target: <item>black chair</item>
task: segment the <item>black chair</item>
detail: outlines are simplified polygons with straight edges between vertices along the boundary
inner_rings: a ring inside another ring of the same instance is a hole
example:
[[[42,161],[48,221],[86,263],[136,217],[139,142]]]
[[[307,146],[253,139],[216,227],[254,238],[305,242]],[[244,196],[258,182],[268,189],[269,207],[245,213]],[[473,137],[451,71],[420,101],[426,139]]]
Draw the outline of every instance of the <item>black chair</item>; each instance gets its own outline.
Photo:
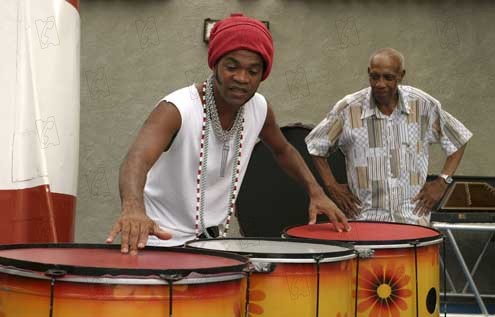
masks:
[[[241,188],[236,203],[236,208],[241,234],[247,237],[279,237],[284,228],[295,225],[308,223],[308,214],[309,198],[304,188],[286,174],[276,163],[270,151],[262,142],[258,142],[254,147],[251,159]],[[293,124],[280,128],[283,134],[288,140],[300,153],[320,184],[321,180],[308,153],[304,139],[313,127],[301,124]],[[347,183],[345,164],[345,157],[339,150],[329,156],[329,162],[336,180],[340,183]]]

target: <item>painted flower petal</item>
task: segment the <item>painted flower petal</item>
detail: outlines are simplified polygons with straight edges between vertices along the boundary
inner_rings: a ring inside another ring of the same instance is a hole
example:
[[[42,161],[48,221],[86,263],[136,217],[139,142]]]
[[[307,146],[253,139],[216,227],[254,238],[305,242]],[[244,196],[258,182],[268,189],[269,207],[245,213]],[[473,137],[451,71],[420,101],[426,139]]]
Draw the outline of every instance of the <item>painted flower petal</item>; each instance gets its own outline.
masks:
[[[250,290],[249,297],[250,301],[261,301],[265,299],[266,298],[266,294],[261,290],[252,290],[251,292]]]
[[[394,307],[396,306],[402,310],[406,310],[408,306],[407,305],[406,301],[404,300],[400,297],[395,297],[394,300]]]
[[[377,300],[375,296],[374,296],[358,303],[358,307],[357,308],[358,312],[363,312],[369,309],[373,304],[377,302]]]
[[[259,315],[263,314],[264,310],[260,305],[253,303],[249,303],[249,314],[251,317],[251,314]]]

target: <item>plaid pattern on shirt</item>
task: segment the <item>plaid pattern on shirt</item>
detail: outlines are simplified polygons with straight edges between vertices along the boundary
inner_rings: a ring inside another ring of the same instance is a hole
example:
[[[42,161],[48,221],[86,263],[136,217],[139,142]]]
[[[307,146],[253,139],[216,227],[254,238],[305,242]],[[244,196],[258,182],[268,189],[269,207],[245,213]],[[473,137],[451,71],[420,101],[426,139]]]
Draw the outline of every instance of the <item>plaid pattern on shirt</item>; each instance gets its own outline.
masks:
[[[427,225],[430,218],[429,214],[420,218],[413,213],[415,205],[411,201],[425,183],[428,170],[429,144],[439,143],[444,153],[448,156],[454,153],[472,137],[472,133],[460,122],[441,108],[441,103],[425,92],[413,87],[401,85],[399,89],[399,104],[390,116],[384,115],[375,104],[369,87],[347,96],[340,100],[327,115],[311,132],[306,138],[309,154],[326,157],[339,146],[346,158],[346,169],[349,187],[362,203],[362,210],[356,220],[387,221]]]

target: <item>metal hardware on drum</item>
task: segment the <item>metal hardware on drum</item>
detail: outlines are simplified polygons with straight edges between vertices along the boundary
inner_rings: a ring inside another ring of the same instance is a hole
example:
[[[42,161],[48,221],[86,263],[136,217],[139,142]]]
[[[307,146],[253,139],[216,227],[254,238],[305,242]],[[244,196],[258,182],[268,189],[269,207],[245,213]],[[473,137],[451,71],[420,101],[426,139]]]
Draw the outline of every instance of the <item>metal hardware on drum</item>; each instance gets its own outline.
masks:
[[[364,248],[362,249],[356,250],[357,254],[358,254],[359,258],[363,259],[372,258],[375,253],[376,252],[372,249],[368,248]]]
[[[320,262],[323,258],[323,256],[319,255],[315,256],[314,255],[315,264],[316,262],[317,276],[317,281],[316,300],[316,317],[319,317],[319,308],[320,286]]]
[[[45,272],[46,276],[50,277],[50,294],[49,313],[49,317],[53,317],[54,297],[54,291],[56,278],[65,276],[67,271],[55,269],[50,269]]]
[[[276,264],[271,262],[250,262],[250,267],[252,267],[252,270],[257,273],[270,273],[274,271],[276,267]]]
[[[181,274],[159,274],[160,278],[166,281],[169,287],[169,313],[169,317],[173,317],[173,283],[180,280],[184,278],[185,277]]]

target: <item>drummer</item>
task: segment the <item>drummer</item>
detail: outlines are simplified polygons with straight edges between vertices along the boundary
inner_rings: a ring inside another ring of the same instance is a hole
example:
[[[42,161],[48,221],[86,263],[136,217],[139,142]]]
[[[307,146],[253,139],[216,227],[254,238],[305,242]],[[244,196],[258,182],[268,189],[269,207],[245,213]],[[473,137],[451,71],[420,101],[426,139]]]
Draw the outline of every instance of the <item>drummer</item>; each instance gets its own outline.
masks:
[[[189,240],[200,237],[213,237],[227,234],[236,199],[252,151],[258,137],[270,148],[277,163],[291,176],[303,185],[310,197],[309,210],[309,223],[315,223],[317,214],[326,214],[338,230],[350,230],[346,218],[340,209],[328,198],[311,173],[301,156],[282,134],[276,122],[272,108],[263,95],[256,92],[260,83],[269,76],[272,66],[274,49],[271,35],[263,23],[239,13],[216,23],[211,32],[208,53],[208,64],[213,73],[205,82],[180,89],[164,97],[149,115],[121,166],[119,182],[122,205],[122,212],[106,240],[110,244],[121,233],[121,252],[135,254],[147,244],[165,246],[180,245]]]
[[[357,220],[384,221],[426,225],[429,224],[431,210],[439,202],[462,158],[466,145],[472,134],[465,126],[442,108],[440,102],[428,94],[414,87],[401,85],[406,73],[403,54],[392,48],[382,48],[371,54],[368,67],[369,87],[346,96],[335,104],[333,108],[306,138],[307,147],[325,184],[325,189],[337,204],[349,217]],[[349,186],[336,183],[326,159],[336,148],[340,148],[346,157],[347,178]],[[439,143],[446,157],[441,173],[434,181],[426,182],[428,167],[429,148],[430,143]]]

